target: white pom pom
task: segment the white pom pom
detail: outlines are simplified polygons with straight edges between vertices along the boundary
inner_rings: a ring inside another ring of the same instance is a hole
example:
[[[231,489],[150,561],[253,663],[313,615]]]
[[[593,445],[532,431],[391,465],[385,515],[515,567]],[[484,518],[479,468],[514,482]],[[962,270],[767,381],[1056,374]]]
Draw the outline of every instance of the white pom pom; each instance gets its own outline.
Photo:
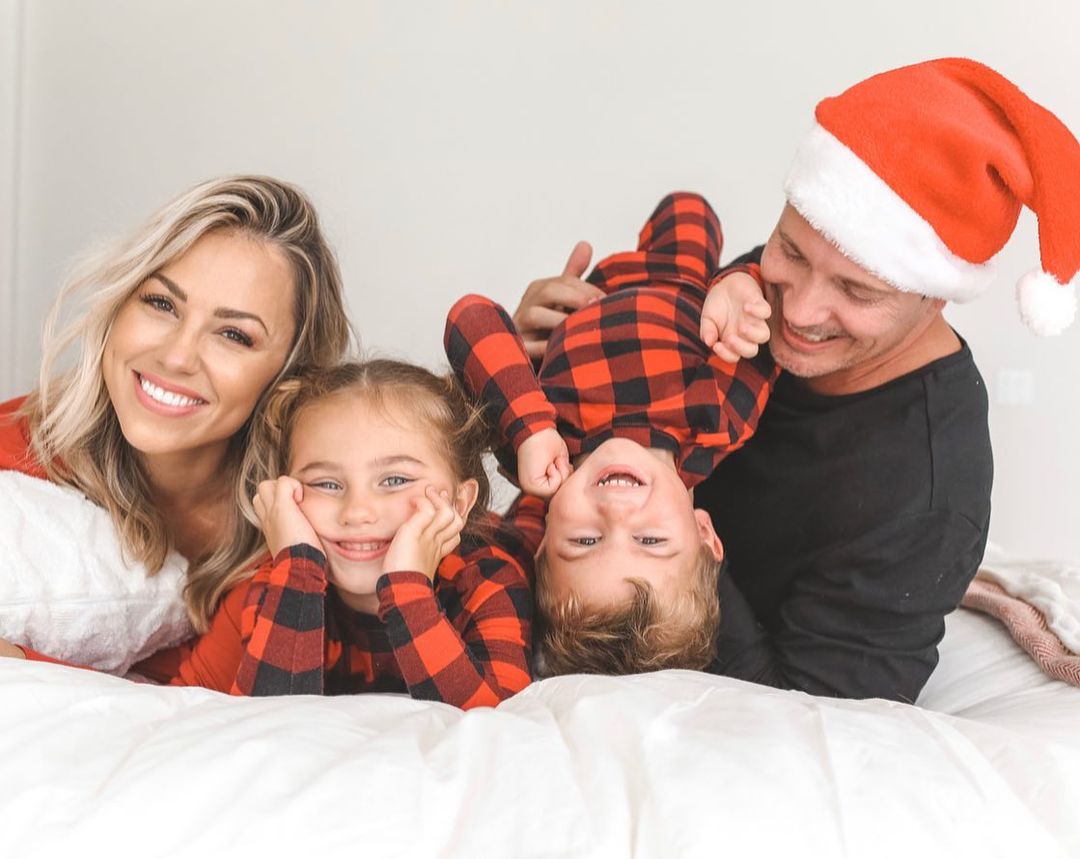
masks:
[[[1051,275],[1039,270],[1033,270],[1022,277],[1017,284],[1017,299],[1022,319],[1035,334],[1042,336],[1058,335],[1071,325],[1075,317],[1077,308],[1076,287],[1077,277],[1064,286]]]

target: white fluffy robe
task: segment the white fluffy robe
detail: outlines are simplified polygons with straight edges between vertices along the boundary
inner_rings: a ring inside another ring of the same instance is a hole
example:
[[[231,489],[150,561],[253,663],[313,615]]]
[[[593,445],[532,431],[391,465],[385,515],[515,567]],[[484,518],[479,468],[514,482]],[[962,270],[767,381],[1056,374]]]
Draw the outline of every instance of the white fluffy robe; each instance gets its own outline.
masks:
[[[159,573],[149,577],[141,565],[128,562],[123,556],[110,516],[75,490],[14,472],[0,472],[0,559],[0,637],[57,658],[122,675],[135,662],[161,648],[181,643],[193,634],[181,597],[187,564],[182,557],[173,554]]]

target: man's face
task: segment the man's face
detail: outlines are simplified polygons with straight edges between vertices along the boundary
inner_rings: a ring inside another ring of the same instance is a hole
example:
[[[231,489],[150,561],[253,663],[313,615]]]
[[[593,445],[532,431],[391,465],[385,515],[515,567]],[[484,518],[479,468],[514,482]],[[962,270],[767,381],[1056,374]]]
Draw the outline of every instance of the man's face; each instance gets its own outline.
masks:
[[[787,205],[762,254],[761,269],[767,298],[774,312],[769,320],[771,352],[779,365],[794,375],[810,379],[811,389],[828,394],[850,393],[870,387],[878,377],[906,348],[920,336],[937,316],[944,302],[897,290],[850,260],[806,221],[793,207]]]
[[[645,579],[662,599],[687,586],[702,544],[710,545],[718,559],[723,555],[707,512],[694,510],[691,497],[674,468],[670,454],[646,448],[625,439],[609,439],[585,459],[555,493],[549,505],[544,543],[547,561],[546,585],[557,601],[565,600],[571,591],[584,606],[601,608],[628,601],[635,594],[630,578]]]

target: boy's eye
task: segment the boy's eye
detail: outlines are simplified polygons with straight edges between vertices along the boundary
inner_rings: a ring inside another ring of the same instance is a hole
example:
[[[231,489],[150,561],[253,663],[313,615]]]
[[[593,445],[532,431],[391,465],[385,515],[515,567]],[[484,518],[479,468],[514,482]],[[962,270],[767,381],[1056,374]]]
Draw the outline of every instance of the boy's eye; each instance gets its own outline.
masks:
[[[174,313],[174,306],[171,300],[164,296],[157,294],[147,294],[140,297],[140,300],[144,303],[163,312]]]
[[[223,331],[223,336],[233,342],[246,347],[250,347],[254,344],[252,338],[238,329],[230,328]]]
[[[400,475],[394,475],[383,478],[379,485],[394,488],[403,486],[413,482],[412,478],[407,477]]]

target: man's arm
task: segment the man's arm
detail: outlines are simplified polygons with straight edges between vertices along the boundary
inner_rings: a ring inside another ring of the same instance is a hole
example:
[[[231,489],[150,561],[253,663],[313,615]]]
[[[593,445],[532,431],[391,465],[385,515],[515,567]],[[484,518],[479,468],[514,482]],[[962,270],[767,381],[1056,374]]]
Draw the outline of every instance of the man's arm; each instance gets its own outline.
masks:
[[[913,703],[938,662],[937,646],[944,633],[944,616],[957,607],[982,557],[986,533],[961,514],[932,512],[895,521],[823,553],[810,570],[797,575],[777,612],[762,625],[726,570],[720,579],[721,621],[717,656],[709,671],[782,688],[797,689],[814,694],[853,698],[877,697]]]
[[[561,275],[538,279],[529,284],[512,318],[515,329],[520,333],[526,350],[535,368],[539,368],[551,332],[566,319],[569,314],[604,295],[603,290],[582,279],[591,261],[592,248],[586,241],[579,241],[573,249]]]

